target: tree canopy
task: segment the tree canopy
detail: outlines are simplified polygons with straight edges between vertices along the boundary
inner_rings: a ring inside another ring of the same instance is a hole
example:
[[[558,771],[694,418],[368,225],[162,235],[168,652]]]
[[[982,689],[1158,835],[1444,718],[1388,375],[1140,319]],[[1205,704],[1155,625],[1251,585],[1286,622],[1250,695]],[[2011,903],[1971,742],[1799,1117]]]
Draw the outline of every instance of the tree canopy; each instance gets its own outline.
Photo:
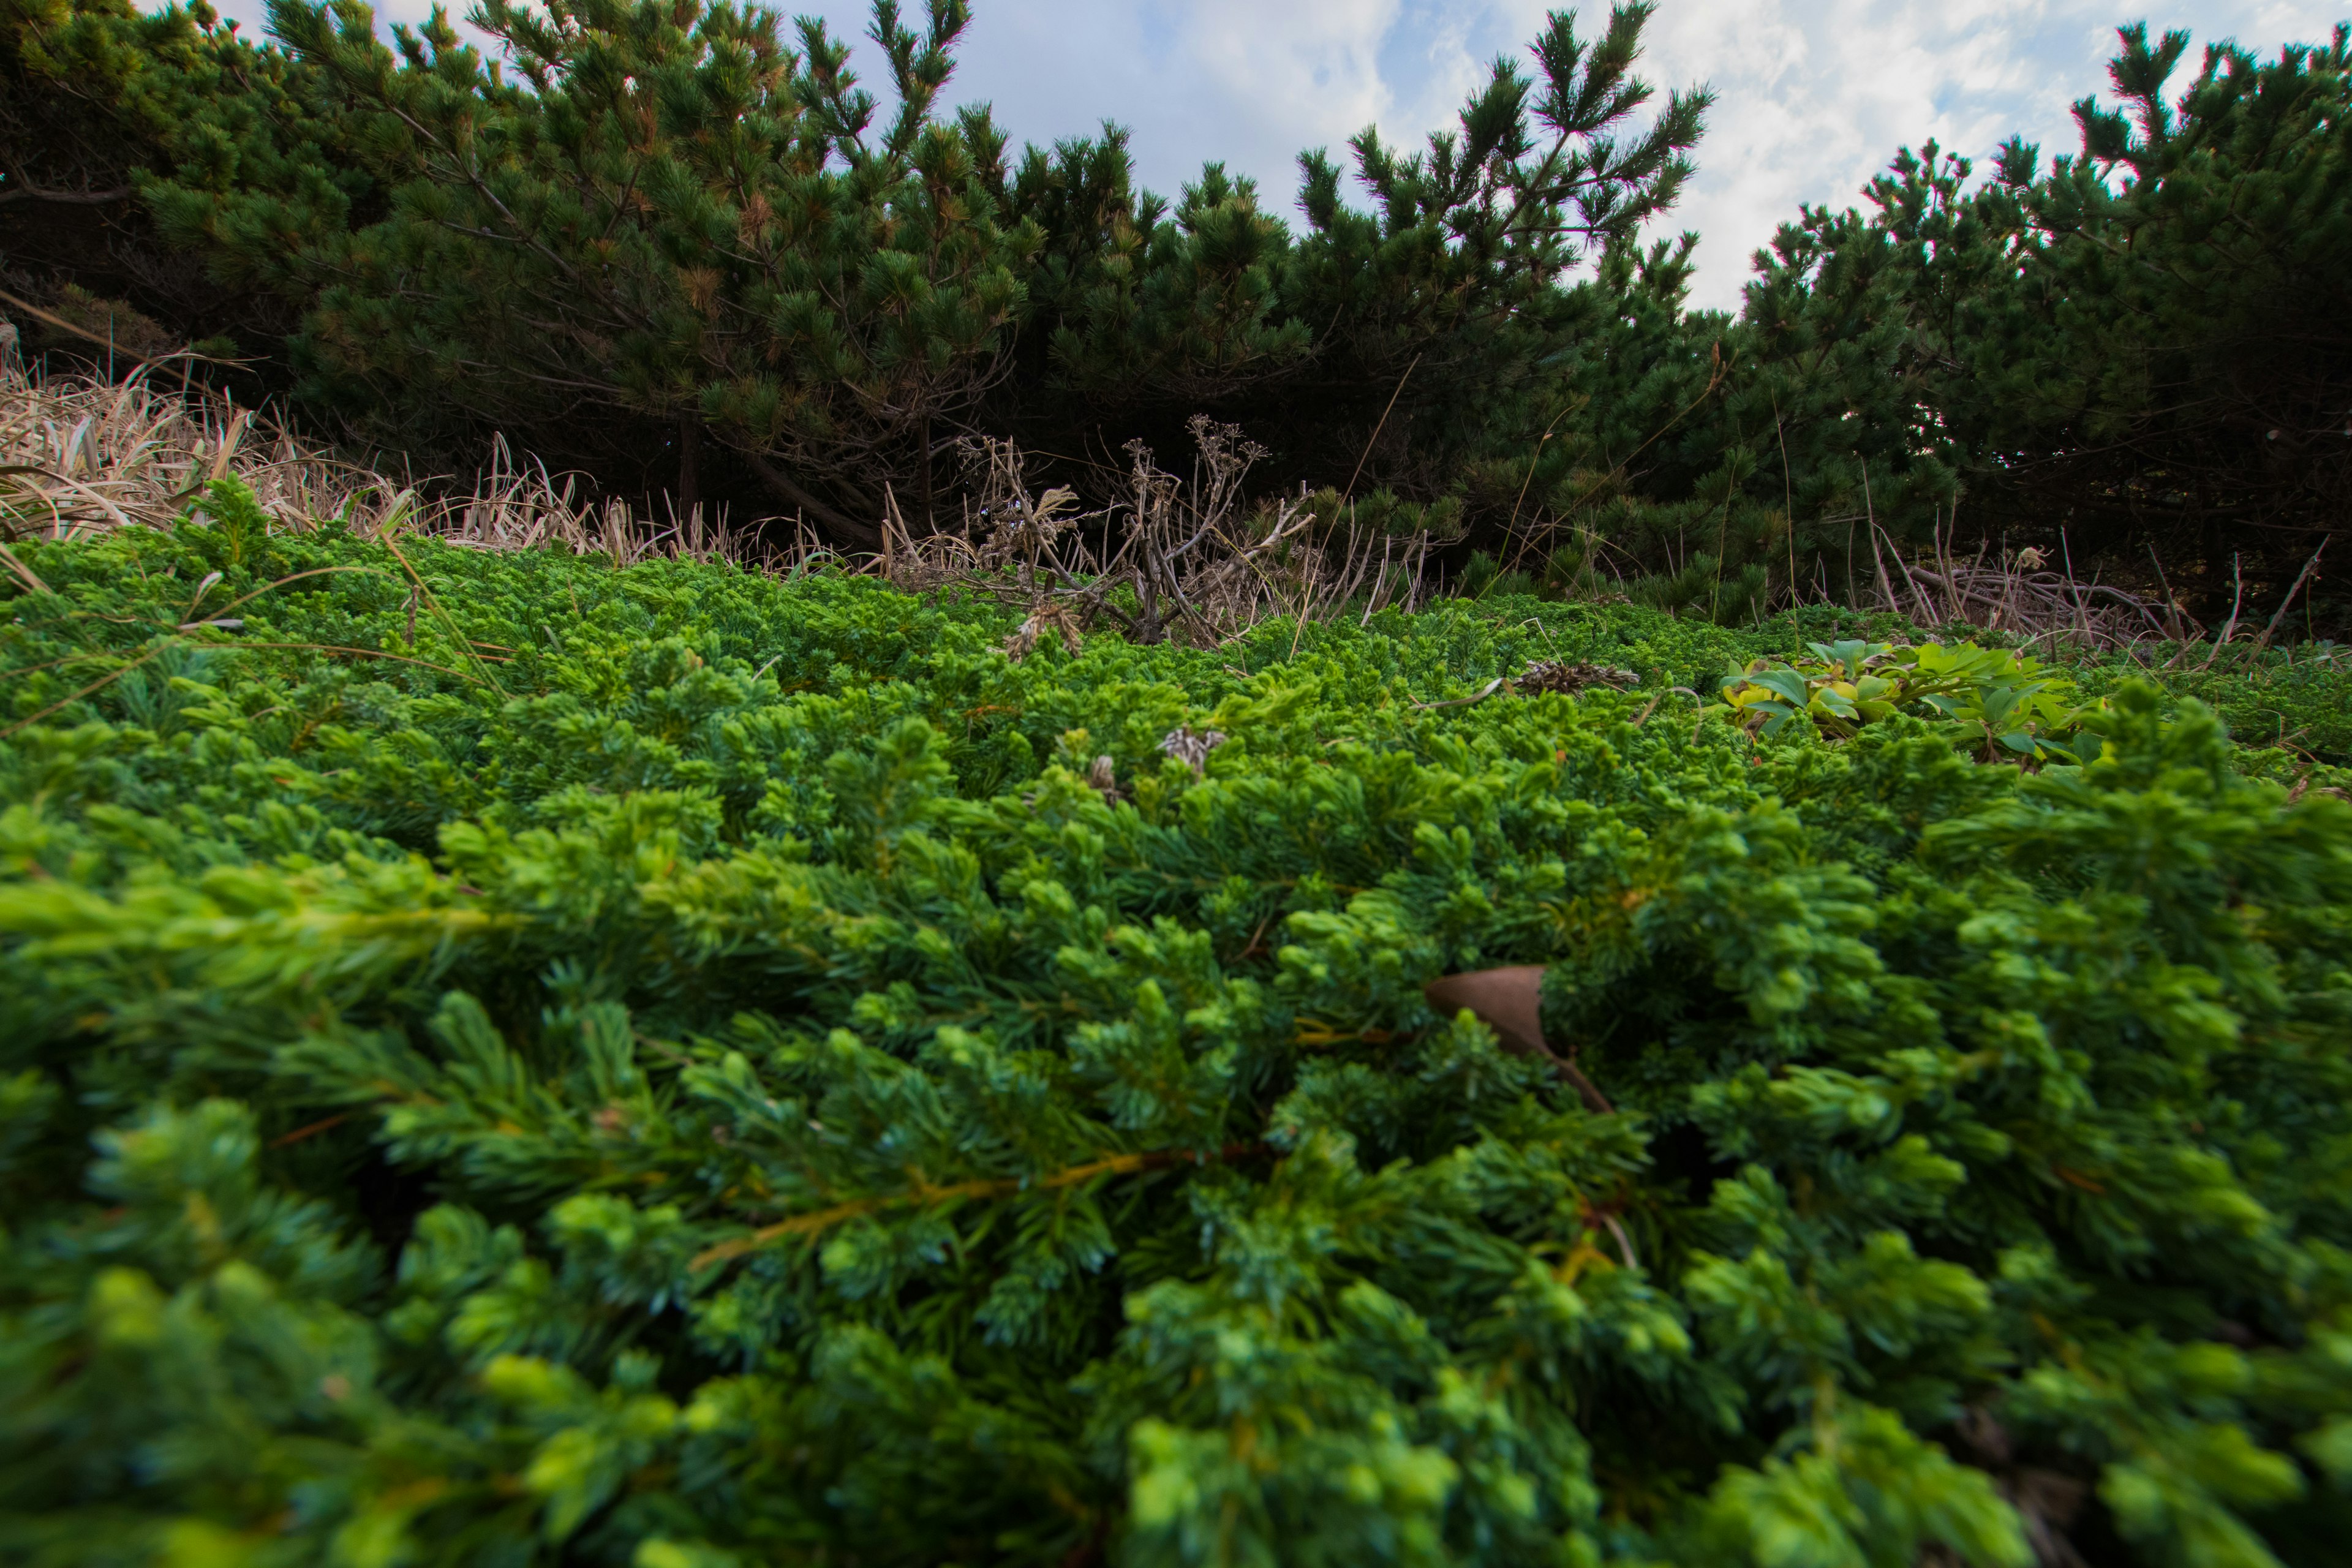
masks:
[[[8,0],[1,200],[41,219],[0,256],[20,286],[125,300],[190,337],[234,337],[312,417],[402,452],[452,455],[489,432],[622,489],[803,513],[850,546],[871,545],[893,500],[920,530],[961,526],[959,440],[1015,437],[1084,494],[1115,489],[1129,440],[1173,455],[1196,413],[1241,426],[1270,453],[1256,472],[1272,489],[1330,487],[1387,529],[1425,530],[1557,591],[1625,592],[1680,613],[1738,619],[1799,596],[1849,594],[1870,548],[2040,547],[2111,570],[2154,556],[2184,597],[2273,593],[2344,516],[2347,427],[2346,36],[2264,59],[2211,46],[2184,89],[2187,37],[2123,28],[2108,106],[2081,101],[2082,149],[2052,159],[2011,142],[1985,173],[1935,144],[1900,153],[1855,209],[1806,209],[1774,239],[1736,315],[1686,308],[1692,235],[1659,237],[1697,155],[1709,92],[1655,93],[1637,70],[1648,4],[1619,5],[1595,31],[1556,13],[1520,59],[1499,59],[1452,126],[1405,150],[1365,131],[1346,153],[1306,152],[1295,219],[1216,164],[1169,197],[1136,186],[1125,131],[1013,152],[985,105],[952,107],[961,0],[877,5],[868,34],[890,78],[879,100],[823,25],[735,5],[593,0],[527,9],[489,0],[472,18],[499,47],[488,58],[442,16],[383,41],[365,5],[276,0],[272,46],[251,46],[201,8],[142,16],[120,0]],[[196,257],[228,293],[205,293],[170,257]]]

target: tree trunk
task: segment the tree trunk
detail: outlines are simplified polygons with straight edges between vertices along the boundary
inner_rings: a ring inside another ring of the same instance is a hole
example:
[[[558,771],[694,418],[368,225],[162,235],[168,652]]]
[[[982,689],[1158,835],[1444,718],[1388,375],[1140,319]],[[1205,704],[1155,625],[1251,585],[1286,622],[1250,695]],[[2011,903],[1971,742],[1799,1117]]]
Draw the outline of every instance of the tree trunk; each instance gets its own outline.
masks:
[[[920,437],[922,446],[920,476],[921,505],[924,517],[926,536],[934,535],[939,531],[934,512],[931,438],[931,423],[928,416],[922,421]]]
[[[744,456],[753,469],[771,489],[819,522],[841,547],[877,552],[883,540],[878,527],[856,521],[803,488],[763,455],[745,448]]]

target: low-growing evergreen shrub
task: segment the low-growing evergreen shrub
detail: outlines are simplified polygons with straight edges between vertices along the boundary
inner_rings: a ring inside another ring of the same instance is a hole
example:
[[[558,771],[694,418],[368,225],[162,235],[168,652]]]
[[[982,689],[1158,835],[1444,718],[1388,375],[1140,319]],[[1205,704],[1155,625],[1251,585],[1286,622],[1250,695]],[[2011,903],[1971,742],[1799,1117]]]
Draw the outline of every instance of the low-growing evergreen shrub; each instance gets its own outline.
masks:
[[[1265,626],[1217,650],[1042,639],[1016,663],[994,606],[905,599],[866,579],[484,552],[258,528],[226,496],[202,527],[15,548],[0,671],[0,1553],[24,1563],[1933,1563],[2331,1561],[2352,1507],[2352,805],[2246,776],[2208,707],[2121,683],[2095,759],[2038,771],[1972,762],[1948,721],[1893,712],[1837,741],[1798,724],[1765,739],[1706,716],[1724,670],[1865,628],[1825,613],[1737,634],[1637,608],[1457,603],[1357,626]],[[1444,973],[1547,963],[1545,1032],[1609,1100],[1608,1112],[1422,990]],[[1641,681],[1461,700],[1539,660],[1633,669]]]

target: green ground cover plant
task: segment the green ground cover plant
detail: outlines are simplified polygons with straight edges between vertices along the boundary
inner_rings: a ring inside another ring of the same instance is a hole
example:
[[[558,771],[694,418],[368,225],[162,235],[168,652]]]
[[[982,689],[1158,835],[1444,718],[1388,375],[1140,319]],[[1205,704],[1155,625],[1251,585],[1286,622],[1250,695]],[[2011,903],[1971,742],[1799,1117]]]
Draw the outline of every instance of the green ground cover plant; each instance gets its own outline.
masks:
[[[785,575],[276,529],[224,485],[197,525],[9,547],[0,640],[0,1555],[58,1563],[1206,1563],[2315,1564],[2334,1560],[2352,1508],[2352,804],[2234,745],[2204,698],[2277,707],[2322,763],[2343,678],[2324,657],[2274,670],[2068,671],[2107,707],[2095,751],[1990,763],[1965,722],[1917,712],[1751,734],[1719,696],[1730,673],[1897,627],[1825,609],[1736,632],[1635,608],[1496,599],[1301,626],[1276,620],[1213,650],[1045,632],[1013,658],[1013,612],[824,570]],[[1447,973],[1547,964],[1543,1032],[1604,1103],[1423,992]],[[1515,681],[1533,662],[1633,672],[1570,691]]]
[[[1837,739],[1851,739],[1863,726],[1906,712],[1955,721],[1979,740],[1987,761],[2002,750],[2038,761],[2079,761],[2099,756],[2105,745],[2099,732],[2106,705],[2077,700],[2073,679],[2021,650],[1937,642],[1887,644],[1850,637],[1832,644],[1813,643],[1795,660],[1759,659],[1724,680],[1721,690],[1740,723],[1770,734],[1800,720]]]

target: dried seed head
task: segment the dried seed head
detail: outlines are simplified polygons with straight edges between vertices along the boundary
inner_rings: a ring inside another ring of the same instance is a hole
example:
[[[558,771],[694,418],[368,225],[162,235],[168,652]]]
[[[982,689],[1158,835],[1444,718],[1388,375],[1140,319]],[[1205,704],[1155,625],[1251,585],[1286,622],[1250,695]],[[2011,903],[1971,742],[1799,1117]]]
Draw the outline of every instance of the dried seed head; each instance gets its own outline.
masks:
[[[1095,758],[1089,770],[1087,781],[1089,786],[1103,795],[1107,803],[1114,805],[1126,798],[1125,793],[1117,783],[1114,758],[1105,753]]]
[[[1517,691],[1527,696],[1553,691],[1574,696],[1595,685],[1622,690],[1639,684],[1639,676],[1630,670],[1587,662],[1532,661],[1516,682]]]
[[[1207,754],[1224,742],[1228,738],[1223,732],[1213,731],[1197,732],[1185,726],[1180,726],[1165,736],[1157,748],[1162,753],[1183,762],[1197,773],[1202,773]]]

